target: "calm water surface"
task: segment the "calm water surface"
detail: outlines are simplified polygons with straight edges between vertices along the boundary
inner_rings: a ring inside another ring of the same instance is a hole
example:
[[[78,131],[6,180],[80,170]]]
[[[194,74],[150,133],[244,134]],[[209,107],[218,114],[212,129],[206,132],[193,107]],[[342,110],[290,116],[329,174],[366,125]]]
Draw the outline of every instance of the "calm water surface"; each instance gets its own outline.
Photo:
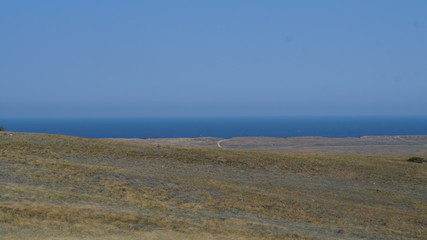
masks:
[[[342,137],[357,137],[369,135],[427,135],[427,116],[425,117],[316,117],[282,118],[163,118],[119,119],[0,119],[0,125],[5,127],[8,131],[29,132],[50,133],[95,138],[117,137],[124,138],[164,138],[187,137],[199,137],[206,136],[226,138],[250,136],[284,137],[307,136]]]

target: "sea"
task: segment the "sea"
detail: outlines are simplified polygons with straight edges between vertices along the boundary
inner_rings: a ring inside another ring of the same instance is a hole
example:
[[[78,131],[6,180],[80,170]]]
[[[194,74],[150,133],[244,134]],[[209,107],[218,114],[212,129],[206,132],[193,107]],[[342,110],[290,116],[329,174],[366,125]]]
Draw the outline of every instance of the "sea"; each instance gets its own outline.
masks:
[[[327,137],[355,137],[379,135],[427,135],[427,116],[407,117],[394,117],[268,117],[227,117],[159,118],[130,118],[52,119],[24,119],[0,118],[0,125],[7,131],[44,133],[76,136],[92,138],[179,138],[212,137],[226,138],[255,136],[272,137],[320,136]]]

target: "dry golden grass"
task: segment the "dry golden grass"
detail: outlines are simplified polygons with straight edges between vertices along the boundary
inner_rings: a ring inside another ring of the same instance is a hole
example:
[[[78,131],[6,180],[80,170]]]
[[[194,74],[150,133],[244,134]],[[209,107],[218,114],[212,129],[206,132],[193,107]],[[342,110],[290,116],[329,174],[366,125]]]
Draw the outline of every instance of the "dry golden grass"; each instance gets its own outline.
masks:
[[[196,148],[159,147],[55,135],[14,133],[0,136],[0,239],[340,239],[421,239],[427,236],[427,180],[427,164],[406,163],[407,156],[293,154]]]

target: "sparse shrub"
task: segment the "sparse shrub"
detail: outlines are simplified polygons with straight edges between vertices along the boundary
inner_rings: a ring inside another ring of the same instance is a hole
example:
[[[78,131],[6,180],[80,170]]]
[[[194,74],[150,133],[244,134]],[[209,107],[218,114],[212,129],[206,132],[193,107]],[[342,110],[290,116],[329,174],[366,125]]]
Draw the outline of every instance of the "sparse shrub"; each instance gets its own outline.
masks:
[[[423,158],[419,157],[412,157],[406,160],[409,162],[422,163],[427,162],[427,160]]]
[[[2,126],[0,126],[0,131],[4,131],[4,127]]]

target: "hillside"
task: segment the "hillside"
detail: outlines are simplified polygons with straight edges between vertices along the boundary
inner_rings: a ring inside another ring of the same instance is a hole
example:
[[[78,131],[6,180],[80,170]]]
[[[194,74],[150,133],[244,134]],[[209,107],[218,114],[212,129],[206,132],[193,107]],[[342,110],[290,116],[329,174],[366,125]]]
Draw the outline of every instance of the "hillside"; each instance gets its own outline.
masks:
[[[0,132],[0,239],[362,239],[421,239],[427,236],[427,165],[404,161],[410,156],[378,155],[360,155],[292,154],[252,151],[146,145],[54,135]]]

